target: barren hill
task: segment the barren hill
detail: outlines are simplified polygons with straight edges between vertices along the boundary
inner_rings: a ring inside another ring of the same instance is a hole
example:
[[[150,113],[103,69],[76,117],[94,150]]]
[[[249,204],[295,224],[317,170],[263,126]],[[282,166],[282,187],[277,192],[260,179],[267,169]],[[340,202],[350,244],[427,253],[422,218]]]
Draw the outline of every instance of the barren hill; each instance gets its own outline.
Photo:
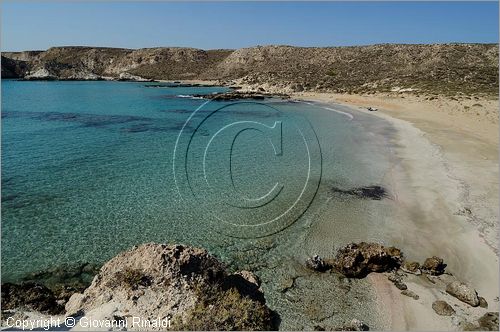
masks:
[[[176,80],[201,79],[228,82],[235,80],[240,83],[269,86],[278,89],[294,91],[371,92],[403,89],[442,94],[471,93],[498,94],[498,44],[455,44],[409,45],[386,44],[382,45],[325,48],[281,46],[260,46],[235,50],[203,50],[191,48],[167,48],[127,49],[87,47],[54,47],[46,51],[4,52],[2,59],[2,77],[17,77],[29,79],[94,79],[128,77],[138,76],[149,79]],[[3,74],[12,72],[11,67],[20,67],[9,76]]]

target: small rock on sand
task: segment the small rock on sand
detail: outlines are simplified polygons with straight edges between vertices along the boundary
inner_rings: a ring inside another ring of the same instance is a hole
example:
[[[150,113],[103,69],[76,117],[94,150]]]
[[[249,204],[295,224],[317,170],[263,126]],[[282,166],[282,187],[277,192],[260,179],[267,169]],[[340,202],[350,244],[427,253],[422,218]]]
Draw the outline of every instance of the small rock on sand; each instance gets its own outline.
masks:
[[[400,290],[407,290],[407,285],[405,283],[401,282],[394,282],[394,285]]]
[[[480,302],[476,291],[465,283],[458,281],[454,281],[449,283],[446,288],[446,292],[455,297],[461,301],[469,304],[474,307],[479,306]]]
[[[422,274],[421,273],[420,266],[421,265],[417,262],[406,261],[401,268],[404,272],[410,273],[418,275]]]
[[[427,258],[422,266],[422,269],[429,273],[433,275],[439,275],[444,273],[446,265],[444,263],[442,258],[435,256],[434,256],[430,258]]]
[[[404,290],[400,293],[403,295],[413,298],[414,300],[418,300],[419,299],[419,295],[418,295],[412,291],[410,290]]]
[[[456,312],[455,311],[446,301],[438,300],[432,304],[432,307],[437,314],[443,316],[450,316],[454,314]]]
[[[370,327],[363,322],[357,319],[352,319],[351,322],[344,325],[334,329],[337,331],[368,331]]]
[[[390,280],[397,288],[401,290],[405,290],[407,289],[407,285],[401,280],[403,280],[401,276],[394,273],[395,274],[391,274],[388,276],[388,280]]]

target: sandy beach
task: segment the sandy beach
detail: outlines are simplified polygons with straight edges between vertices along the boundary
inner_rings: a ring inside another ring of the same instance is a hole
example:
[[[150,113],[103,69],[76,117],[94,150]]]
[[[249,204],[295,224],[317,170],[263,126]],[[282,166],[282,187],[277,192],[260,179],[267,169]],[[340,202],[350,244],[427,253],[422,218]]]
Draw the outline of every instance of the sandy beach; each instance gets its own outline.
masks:
[[[356,112],[366,112],[389,121],[397,130],[395,141],[389,142],[397,157],[390,175],[396,202],[401,208],[401,214],[395,217],[398,221],[386,240],[403,249],[409,259],[422,261],[426,257],[437,255],[443,257],[448,265],[448,270],[458,278],[473,286],[489,303],[489,311],[498,311],[498,187],[498,121],[497,117],[498,100],[474,99],[451,100],[441,97],[431,100],[410,96],[379,95],[365,96],[312,93],[298,93],[293,98],[350,106]],[[457,329],[456,320],[436,316],[431,306],[432,301],[443,298],[443,294],[418,280],[408,283],[409,288],[421,297],[417,301],[401,295],[383,275],[373,274],[368,277],[375,287],[387,321],[387,328],[395,330],[418,329],[449,330]],[[480,312],[462,313],[470,318],[480,317]],[[375,107],[379,111],[369,112],[366,107]],[[436,321],[431,322],[428,317],[436,317]]]

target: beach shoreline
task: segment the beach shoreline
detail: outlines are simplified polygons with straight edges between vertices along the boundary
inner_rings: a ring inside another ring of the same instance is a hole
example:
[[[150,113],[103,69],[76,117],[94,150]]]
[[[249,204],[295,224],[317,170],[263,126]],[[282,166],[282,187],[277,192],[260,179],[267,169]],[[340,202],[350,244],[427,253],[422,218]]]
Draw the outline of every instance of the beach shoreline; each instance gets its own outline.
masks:
[[[473,286],[489,303],[488,311],[498,311],[498,193],[496,185],[498,181],[498,121],[492,120],[490,115],[498,108],[498,101],[493,100],[476,102],[485,104],[488,109],[480,115],[463,113],[454,114],[453,109],[458,103],[441,100],[437,102],[419,103],[416,97],[359,96],[316,93],[299,93],[291,96],[296,99],[350,107],[355,117],[357,112],[367,113],[390,122],[397,132],[392,149],[398,159],[391,171],[397,205],[402,208],[395,219],[399,219],[388,241],[404,249],[411,260],[421,260],[434,254],[442,256],[453,274]],[[428,323],[428,318],[436,315],[431,306],[433,301],[439,299],[438,293],[415,282],[412,286],[421,297],[418,301],[402,296],[383,275],[373,274],[368,278],[376,291],[380,308],[386,308],[384,313],[389,329],[433,329],[444,330],[457,329],[457,322],[440,317],[435,325]],[[376,107],[379,111],[369,112],[366,107]]]

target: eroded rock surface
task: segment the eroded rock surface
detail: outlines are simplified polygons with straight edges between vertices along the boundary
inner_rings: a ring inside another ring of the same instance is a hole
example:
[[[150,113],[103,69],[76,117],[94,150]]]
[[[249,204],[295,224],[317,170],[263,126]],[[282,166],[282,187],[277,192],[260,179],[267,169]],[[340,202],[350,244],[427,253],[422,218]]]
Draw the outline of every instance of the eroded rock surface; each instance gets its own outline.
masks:
[[[89,287],[81,294],[74,294],[66,305],[67,314],[78,316],[84,315],[111,318],[115,316],[127,318],[134,316],[147,319],[168,318],[172,320],[175,329],[207,329],[266,330],[274,328],[273,314],[265,304],[256,277],[248,272],[229,275],[224,265],[205,250],[179,245],[154,244],[150,242],[120,254],[104,265]]]

